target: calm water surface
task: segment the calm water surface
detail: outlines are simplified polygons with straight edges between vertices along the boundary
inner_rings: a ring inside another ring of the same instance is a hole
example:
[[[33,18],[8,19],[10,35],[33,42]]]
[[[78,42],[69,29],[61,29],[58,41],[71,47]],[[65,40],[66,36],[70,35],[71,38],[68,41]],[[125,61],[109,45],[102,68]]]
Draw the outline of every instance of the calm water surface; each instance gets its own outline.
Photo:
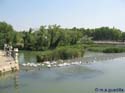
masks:
[[[9,73],[0,77],[0,93],[95,93],[95,88],[124,88],[125,90],[125,54],[112,54],[92,53],[86,53],[85,56],[85,58],[75,59],[77,60],[81,60],[84,64],[84,61],[89,62],[88,64],[74,65],[63,67],[58,67],[47,69],[49,68],[41,68],[40,70],[36,69],[30,71],[20,70],[19,72],[13,73]],[[36,59],[33,53],[31,52],[21,52],[19,56],[19,58],[20,64],[30,62],[36,62]]]

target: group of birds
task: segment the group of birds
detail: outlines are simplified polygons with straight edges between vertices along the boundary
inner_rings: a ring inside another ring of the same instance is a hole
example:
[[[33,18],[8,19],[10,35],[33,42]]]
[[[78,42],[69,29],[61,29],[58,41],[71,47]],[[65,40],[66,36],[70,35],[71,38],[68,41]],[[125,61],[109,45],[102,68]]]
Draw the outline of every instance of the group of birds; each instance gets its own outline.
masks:
[[[36,67],[41,66],[41,64],[39,63],[23,63],[22,66],[23,66]]]
[[[63,60],[60,61],[62,62],[51,61],[53,62],[47,61],[46,61],[42,63],[23,63],[22,66],[27,67],[34,67],[45,66],[49,68],[54,67],[60,67],[72,65],[78,65],[83,63],[81,61],[77,62],[78,61],[72,62],[63,62]]]
[[[78,65],[84,63],[84,64],[88,63],[86,64],[91,63],[92,63],[96,62],[100,60],[106,60],[106,58],[109,59],[117,58],[118,55],[114,56],[110,55],[107,56],[107,54],[105,58],[105,56],[99,56],[99,58],[93,57],[88,57],[84,58],[84,61],[83,62],[79,61],[72,61],[71,63],[71,60],[63,61],[65,60],[51,61],[47,61],[40,63],[32,63],[28,62],[30,63],[25,63],[21,64],[22,66],[27,67],[41,67],[42,66],[50,68],[53,67],[62,67],[72,65]]]

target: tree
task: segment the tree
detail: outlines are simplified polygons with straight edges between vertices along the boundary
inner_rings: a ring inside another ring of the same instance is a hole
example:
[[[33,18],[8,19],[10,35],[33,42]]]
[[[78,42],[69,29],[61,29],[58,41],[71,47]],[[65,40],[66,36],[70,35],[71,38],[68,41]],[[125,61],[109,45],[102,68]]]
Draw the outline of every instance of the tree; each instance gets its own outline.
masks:
[[[24,48],[24,49],[31,50],[36,50],[35,43],[36,43],[36,39],[34,35],[34,32],[33,34],[30,28],[28,32],[25,32],[24,30],[23,34]]]
[[[23,35],[21,32],[15,32],[13,35],[13,41],[12,45],[15,47],[22,48],[20,49],[24,48],[24,44]]]
[[[50,36],[50,47],[49,48],[51,49],[56,48],[61,40],[62,36],[61,35],[61,29],[59,25],[49,25],[48,30],[48,32]]]
[[[49,48],[50,44],[50,38],[48,37],[50,37],[48,32],[46,28],[46,26],[41,26],[37,32],[36,35],[36,39],[37,43],[36,41],[37,50],[47,50]]]
[[[122,36],[121,37],[122,41],[125,41],[125,32],[122,32]]]
[[[116,41],[120,40],[121,36],[121,31],[119,29],[106,27],[102,27],[100,28],[96,28],[94,31],[93,36],[93,40],[108,40],[113,41],[111,40]]]
[[[8,24],[5,22],[0,22],[0,34],[1,32],[0,36],[1,34],[0,39],[0,45],[3,46],[5,44],[3,43],[12,44],[13,36],[14,31],[13,27],[9,24]]]
[[[86,35],[81,38],[80,39],[78,42],[82,44],[88,44],[92,43],[92,37],[89,37]]]

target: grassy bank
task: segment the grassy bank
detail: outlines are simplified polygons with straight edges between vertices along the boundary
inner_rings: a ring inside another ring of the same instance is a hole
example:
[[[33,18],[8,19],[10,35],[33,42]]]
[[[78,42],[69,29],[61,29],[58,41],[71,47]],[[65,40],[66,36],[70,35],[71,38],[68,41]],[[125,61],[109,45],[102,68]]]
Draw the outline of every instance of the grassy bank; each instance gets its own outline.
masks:
[[[69,46],[57,47],[56,49],[52,50],[48,50],[37,54],[37,62],[49,61],[53,60],[57,60],[62,59],[63,60],[70,59],[74,58],[83,57],[84,53],[84,49],[82,45],[75,45],[73,46]]]
[[[125,52],[125,48],[112,47],[111,48],[107,48],[102,51],[105,53],[120,53]]]
[[[120,45],[108,44],[92,44],[88,46],[87,49],[89,51],[98,52],[111,53],[118,53],[125,52],[125,46],[124,45]]]

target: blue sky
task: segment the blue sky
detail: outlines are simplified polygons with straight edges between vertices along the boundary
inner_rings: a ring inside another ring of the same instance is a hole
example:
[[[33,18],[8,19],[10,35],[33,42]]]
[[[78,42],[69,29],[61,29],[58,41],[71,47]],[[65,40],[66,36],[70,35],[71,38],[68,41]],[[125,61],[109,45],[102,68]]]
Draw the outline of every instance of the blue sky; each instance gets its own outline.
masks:
[[[93,28],[97,27],[106,26],[113,27],[113,26],[122,30],[125,31],[125,0],[0,0],[0,21],[5,21],[8,23],[12,24],[15,29],[18,30],[25,30],[31,27],[36,28],[37,28],[41,25],[58,24],[62,26],[63,27],[72,27],[77,26],[75,27]]]

